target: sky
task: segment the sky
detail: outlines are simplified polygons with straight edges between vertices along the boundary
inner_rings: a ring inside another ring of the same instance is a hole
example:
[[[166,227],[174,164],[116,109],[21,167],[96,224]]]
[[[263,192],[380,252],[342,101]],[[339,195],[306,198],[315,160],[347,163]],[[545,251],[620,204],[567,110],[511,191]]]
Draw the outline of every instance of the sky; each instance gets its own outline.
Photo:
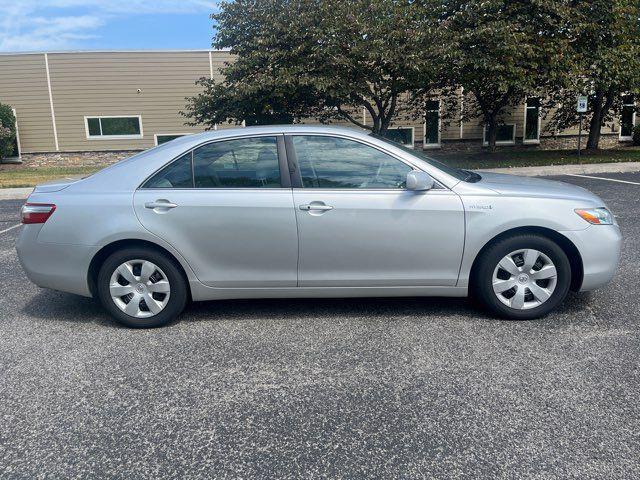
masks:
[[[210,49],[213,32],[209,15],[215,11],[217,1],[209,0],[0,0],[0,52],[48,51],[67,50],[190,49]]]

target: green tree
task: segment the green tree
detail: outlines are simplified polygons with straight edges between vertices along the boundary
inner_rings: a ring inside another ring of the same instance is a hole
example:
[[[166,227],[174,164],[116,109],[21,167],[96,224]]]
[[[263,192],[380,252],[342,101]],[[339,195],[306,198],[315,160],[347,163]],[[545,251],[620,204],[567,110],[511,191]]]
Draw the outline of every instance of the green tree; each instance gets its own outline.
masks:
[[[15,123],[16,121],[11,107],[0,103],[0,159],[11,156],[15,153],[16,131]]]
[[[230,48],[237,58],[223,68],[223,82],[202,78],[198,83],[204,88],[202,93],[188,100],[185,114],[192,124],[240,123],[245,120],[247,124],[292,122],[305,118],[315,118],[325,122],[335,119],[345,119],[358,126],[383,134],[395,118],[414,115],[420,111],[426,97],[441,84],[446,72],[442,54],[445,45],[438,38],[438,7],[442,2],[402,0],[357,0],[346,2],[339,0],[239,0],[220,4],[220,13],[212,15],[217,32],[212,45],[217,48]],[[371,119],[365,123],[362,117],[363,107]]]
[[[572,60],[571,68],[564,70],[564,76],[556,82],[552,96],[554,103],[561,106],[552,116],[547,129],[564,129],[577,126],[580,121],[576,110],[577,95],[588,95],[588,113],[583,117],[589,132],[587,143],[587,149],[598,149],[601,131],[605,123],[613,120],[615,115],[620,112],[624,95],[638,94],[640,90],[640,3],[636,0],[576,0],[572,3],[567,31],[570,38],[568,54]]]
[[[565,22],[563,2],[555,0],[525,0],[516,2],[508,0],[446,0],[446,13],[443,25],[451,52],[452,81],[464,88],[465,100],[462,121],[480,118],[485,126],[490,149],[495,151],[497,128],[504,120],[505,113],[523,101],[525,97],[539,94],[553,81],[558,71],[562,69],[564,60],[561,53],[567,40],[562,33]]]

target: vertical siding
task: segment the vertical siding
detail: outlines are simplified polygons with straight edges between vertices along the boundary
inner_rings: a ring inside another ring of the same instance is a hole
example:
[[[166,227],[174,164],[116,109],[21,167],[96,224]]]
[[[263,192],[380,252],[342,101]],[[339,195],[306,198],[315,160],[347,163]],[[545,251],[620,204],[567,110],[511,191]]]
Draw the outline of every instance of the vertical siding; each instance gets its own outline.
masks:
[[[20,133],[21,148],[23,153],[43,151],[55,151],[54,138],[46,76],[44,54],[17,54],[15,55],[0,55],[0,102],[12,106],[16,111]]]
[[[174,134],[198,132],[203,127],[189,127],[184,124],[186,120],[179,112],[185,108],[185,97],[196,95],[201,89],[194,84],[199,77],[209,77],[212,71],[216,80],[221,81],[220,69],[234,57],[227,52],[189,51],[157,52],[81,52],[48,54],[52,91],[60,151],[95,151],[150,148],[155,144],[154,134]],[[44,54],[0,54],[0,101],[16,108],[23,152],[53,152],[55,147],[44,58]],[[143,139],[86,139],[84,116],[122,116],[142,116]],[[442,111],[440,139],[445,142],[460,140],[460,101],[447,112]],[[424,134],[424,119],[421,111],[419,116],[402,115],[395,119],[391,127],[413,127],[415,143],[422,144]],[[521,143],[524,133],[525,99],[503,116],[504,122],[516,125],[516,143]],[[483,125],[479,117],[464,122],[462,140],[482,141]],[[617,120],[603,127],[602,134],[617,133],[619,126]],[[552,135],[544,130],[551,114],[541,121],[541,136]],[[576,135],[577,127],[558,132],[558,135]],[[335,120],[332,124],[353,127],[351,123],[345,120]],[[359,121],[363,119],[363,109],[355,109],[353,114]],[[365,113],[364,118],[368,125],[371,121],[370,116]],[[218,128],[230,128],[236,125],[224,124]],[[314,119],[307,119],[305,123],[315,123]]]
[[[65,53],[49,54],[49,65],[60,147],[61,151],[83,151],[133,149],[142,149],[154,146],[154,134],[192,133],[202,131],[203,127],[191,127],[184,124],[186,120],[179,112],[185,108],[185,97],[197,94],[201,89],[194,84],[199,77],[210,77],[209,53],[205,51],[186,52],[161,52]],[[140,115],[142,119],[143,139],[86,139],[84,116]],[[218,73],[223,61],[230,56],[224,52],[214,52],[214,78]]]

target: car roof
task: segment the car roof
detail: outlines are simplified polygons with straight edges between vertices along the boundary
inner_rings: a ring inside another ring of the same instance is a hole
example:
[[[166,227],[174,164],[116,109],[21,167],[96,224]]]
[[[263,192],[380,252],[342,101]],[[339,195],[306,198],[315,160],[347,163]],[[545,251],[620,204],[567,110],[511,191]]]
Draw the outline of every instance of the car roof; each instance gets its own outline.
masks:
[[[298,124],[294,125],[275,125],[225,128],[190,135],[179,138],[183,141],[183,145],[190,142],[199,143],[210,140],[249,135],[274,134],[314,133],[347,135],[353,137],[361,137],[366,138],[370,132],[356,127],[351,128],[347,127],[323,125],[311,125]]]

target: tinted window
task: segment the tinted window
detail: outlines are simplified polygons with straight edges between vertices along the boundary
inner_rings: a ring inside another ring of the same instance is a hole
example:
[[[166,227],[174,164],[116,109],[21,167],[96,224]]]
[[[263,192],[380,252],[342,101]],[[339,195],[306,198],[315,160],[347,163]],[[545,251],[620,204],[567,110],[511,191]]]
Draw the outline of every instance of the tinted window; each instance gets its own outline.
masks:
[[[181,137],[185,135],[183,134],[176,134],[174,135],[170,134],[162,135],[164,134],[160,134],[156,135],[156,145],[160,145]]]
[[[538,126],[540,113],[540,99],[536,97],[526,99],[526,104],[525,113],[526,117],[525,140],[539,140],[539,130]]]
[[[191,151],[173,162],[156,174],[143,185],[143,188],[193,188],[193,183],[191,165]]]
[[[440,101],[429,101],[426,103],[425,124],[425,144],[435,145],[439,144],[440,114]]]
[[[386,131],[385,137],[392,141],[405,145],[413,146],[413,129],[409,128],[393,128]]]
[[[496,142],[514,142],[514,130],[515,126],[512,124],[502,124],[496,126]],[[486,126],[484,134],[484,140],[486,144],[489,140],[489,130]]]
[[[263,188],[277,188],[281,186],[276,137],[255,137],[257,138],[240,139],[217,142],[205,145],[195,150],[193,158],[195,186],[201,188],[240,188],[244,187]]]
[[[99,118],[88,118],[87,120],[89,135],[92,136],[99,136],[101,135],[101,131],[100,120]]]
[[[86,119],[89,137],[127,136],[137,136],[141,134],[140,117],[93,117]]]
[[[625,137],[631,137],[633,134],[634,122],[635,118],[635,107],[634,100],[633,96],[627,95],[623,97],[623,105],[621,115],[621,125],[620,136]]]
[[[297,156],[304,188],[346,188],[350,189],[365,188],[404,188],[407,174],[412,168],[395,158],[367,145],[350,140],[324,136],[294,136],[293,141]]]

